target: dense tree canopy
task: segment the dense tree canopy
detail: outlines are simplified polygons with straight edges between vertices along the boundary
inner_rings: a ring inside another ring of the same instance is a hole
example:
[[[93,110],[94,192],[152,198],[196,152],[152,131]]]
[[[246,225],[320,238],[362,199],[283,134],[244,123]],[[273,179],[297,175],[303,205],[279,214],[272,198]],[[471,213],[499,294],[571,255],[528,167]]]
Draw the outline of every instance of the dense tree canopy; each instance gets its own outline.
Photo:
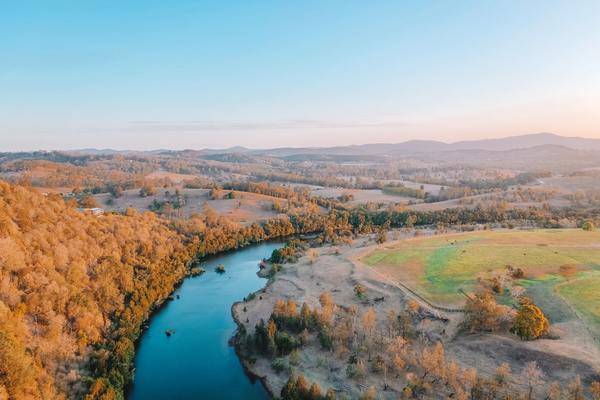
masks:
[[[128,367],[118,371],[114,366],[124,360],[127,365],[133,354],[133,342],[139,333],[139,327],[153,305],[166,297],[184,274],[188,256],[181,235],[151,213],[140,214],[132,210],[125,215],[107,215],[99,217],[84,214],[69,206],[59,197],[43,196],[27,189],[0,182],[0,339],[0,385],[13,399],[62,398],[69,394],[76,397],[87,389],[87,382],[101,375],[109,376],[104,391],[119,390],[128,378]],[[110,341],[110,337],[119,337],[117,341]]]

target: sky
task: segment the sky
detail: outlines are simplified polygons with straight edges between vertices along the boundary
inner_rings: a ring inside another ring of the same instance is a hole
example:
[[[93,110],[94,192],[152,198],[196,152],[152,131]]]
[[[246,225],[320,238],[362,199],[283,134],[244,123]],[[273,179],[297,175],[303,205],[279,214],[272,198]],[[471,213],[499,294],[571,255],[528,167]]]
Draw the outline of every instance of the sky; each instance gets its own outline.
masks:
[[[139,149],[310,146],[325,146],[426,139],[453,141],[546,132],[569,136],[600,137],[600,2],[571,0],[377,1],[332,0],[274,1],[188,1],[23,0],[3,3],[0,15],[0,151],[94,148]]]

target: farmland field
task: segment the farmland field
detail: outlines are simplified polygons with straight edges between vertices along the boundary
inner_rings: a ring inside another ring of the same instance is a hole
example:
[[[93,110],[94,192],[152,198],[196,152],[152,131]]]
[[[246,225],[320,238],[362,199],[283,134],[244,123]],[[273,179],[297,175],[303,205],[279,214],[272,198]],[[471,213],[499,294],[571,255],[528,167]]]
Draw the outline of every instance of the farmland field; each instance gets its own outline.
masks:
[[[459,290],[469,291],[473,289],[479,277],[489,277],[495,272],[504,271],[508,265],[524,270],[525,276],[516,283],[524,287],[528,294],[544,308],[555,322],[571,319],[577,314],[593,326],[600,327],[600,233],[571,229],[559,230],[511,231],[484,231],[462,234],[451,234],[432,237],[415,238],[383,246],[362,257],[362,261],[390,280],[403,283],[432,302],[442,305],[462,305],[465,299]],[[570,274],[561,274],[560,267],[570,265]]]
[[[580,315],[592,328],[595,331],[596,337],[600,337],[600,271],[592,271],[583,274],[579,279],[573,280],[557,286],[558,293],[570,303],[578,311]]]

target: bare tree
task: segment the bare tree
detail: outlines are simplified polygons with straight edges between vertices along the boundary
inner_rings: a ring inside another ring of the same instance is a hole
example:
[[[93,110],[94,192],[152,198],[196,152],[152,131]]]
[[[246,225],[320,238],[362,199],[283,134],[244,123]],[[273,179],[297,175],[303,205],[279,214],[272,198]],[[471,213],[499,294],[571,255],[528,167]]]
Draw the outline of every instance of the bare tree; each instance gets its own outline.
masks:
[[[521,380],[524,385],[526,385],[528,390],[527,395],[527,400],[532,400],[533,398],[535,388],[542,383],[542,379],[544,375],[542,370],[540,369],[535,361],[531,361],[526,364],[521,374]]]
[[[546,392],[545,399],[546,400],[560,400],[562,397],[562,390],[560,384],[557,382],[553,382],[548,385]]]
[[[377,315],[375,310],[371,307],[364,313],[361,319],[361,322],[364,333],[364,337],[366,344],[370,362],[371,356],[371,345],[373,330],[375,326],[376,322]]]
[[[584,400],[585,396],[584,395],[584,391],[580,376],[576,376],[575,378],[571,380],[567,386],[567,400]]]
[[[593,400],[600,400],[600,381],[594,381],[590,386],[590,393],[592,396]]]

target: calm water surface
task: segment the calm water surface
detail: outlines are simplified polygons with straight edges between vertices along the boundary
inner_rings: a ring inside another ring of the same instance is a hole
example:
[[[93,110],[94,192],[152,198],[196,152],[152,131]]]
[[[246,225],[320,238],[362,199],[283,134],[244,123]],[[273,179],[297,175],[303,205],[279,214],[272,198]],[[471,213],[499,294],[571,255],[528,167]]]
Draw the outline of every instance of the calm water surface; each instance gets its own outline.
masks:
[[[174,294],[181,297],[168,303],[150,319],[150,328],[143,334],[138,347],[135,360],[135,379],[128,393],[128,400],[165,399],[181,400],[190,399],[268,399],[267,394],[259,381],[252,382],[245,374],[242,366],[228,340],[233,336],[236,326],[231,315],[231,305],[250,293],[263,287],[267,281],[256,275],[259,260],[270,255],[273,250],[282,245],[277,243],[264,243],[210,259],[205,264],[206,273],[200,276],[186,279],[182,285]],[[223,263],[227,273],[221,274],[214,272],[214,267]],[[170,338],[164,334],[168,328],[176,331]]]

